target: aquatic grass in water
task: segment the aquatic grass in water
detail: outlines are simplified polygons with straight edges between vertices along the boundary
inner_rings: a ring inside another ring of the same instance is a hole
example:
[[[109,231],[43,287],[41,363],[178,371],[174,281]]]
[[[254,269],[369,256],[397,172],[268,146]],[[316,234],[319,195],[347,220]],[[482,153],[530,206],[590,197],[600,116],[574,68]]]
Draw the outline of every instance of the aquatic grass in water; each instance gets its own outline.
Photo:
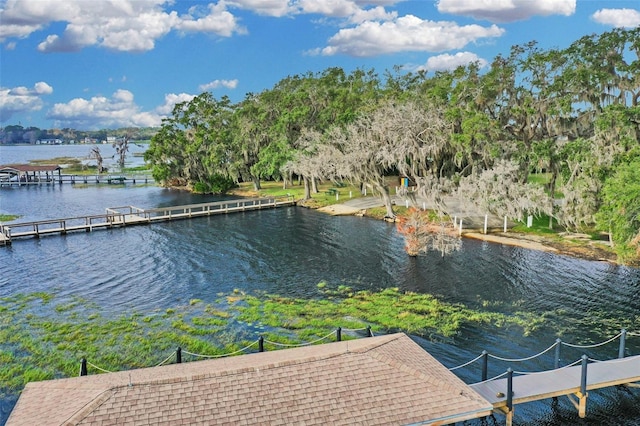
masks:
[[[78,298],[59,300],[55,294],[41,293],[14,296],[0,300],[0,393],[16,393],[29,381],[78,376],[81,357],[104,370],[115,371],[158,365],[180,347],[186,352],[211,356],[235,353],[252,344],[251,351],[257,351],[256,341],[261,334],[267,341],[281,344],[264,344],[267,350],[314,341],[331,334],[339,327],[346,329],[361,329],[370,326],[375,333],[401,331],[422,336],[455,336],[467,324],[492,324],[497,327],[518,325],[525,334],[544,322],[544,317],[523,312],[512,315],[486,311],[475,311],[458,304],[444,303],[430,295],[402,292],[395,288],[378,291],[354,291],[345,285],[332,289],[325,282],[318,286],[325,299],[298,299],[266,294],[250,295],[237,290],[210,303],[194,299],[187,305],[154,312],[134,313],[114,318],[104,318],[95,306]],[[344,332],[343,339],[356,337]],[[186,362],[197,358],[185,355]],[[89,374],[99,373],[90,366]]]

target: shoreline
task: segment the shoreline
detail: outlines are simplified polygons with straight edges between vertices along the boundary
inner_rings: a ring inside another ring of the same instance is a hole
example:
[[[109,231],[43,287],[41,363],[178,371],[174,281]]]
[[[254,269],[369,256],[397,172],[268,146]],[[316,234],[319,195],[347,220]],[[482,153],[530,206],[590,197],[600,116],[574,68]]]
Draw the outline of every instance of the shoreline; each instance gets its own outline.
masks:
[[[543,236],[518,233],[505,233],[501,231],[498,233],[489,233],[485,234],[480,231],[474,230],[462,231],[462,237],[470,238],[494,243],[547,252],[554,254],[570,256],[576,258],[593,261],[607,262],[616,265],[620,265],[615,254],[607,249],[598,246],[590,242],[586,242],[583,244],[576,243],[568,240],[564,241],[556,239],[546,238]],[[336,204],[316,209],[324,213],[336,216],[343,216],[347,215],[360,216],[366,216],[366,209],[355,208],[344,204]]]
[[[544,237],[539,235],[518,233],[503,233],[501,228],[499,232],[483,234],[481,230],[475,229],[469,229],[462,232],[462,237],[470,238],[494,243],[541,251],[559,255],[563,255],[585,260],[602,262],[606,262],[615,265],[623,266],[617,259],[615,253],[590,241],[585,241],[580,243],[565,239]],[[298,202],[298,206],[314,209],[320,212],[334,216],[351,216],[368,217],[366,207],[356,207],[341,203],[320,207],[306,206]],[[256,191],[233,191],[236,195],[245,196],[257,196]]]

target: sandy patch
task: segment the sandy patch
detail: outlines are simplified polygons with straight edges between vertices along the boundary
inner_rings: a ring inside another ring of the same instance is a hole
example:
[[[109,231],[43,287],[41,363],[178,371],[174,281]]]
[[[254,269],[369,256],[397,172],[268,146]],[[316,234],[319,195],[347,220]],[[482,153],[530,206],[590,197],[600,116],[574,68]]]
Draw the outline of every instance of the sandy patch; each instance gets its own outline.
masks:
[[[529,249],[553,252],[559,252],[559,250],[553,247],[548,246],[535,241],[526,240],[494,235],[469,232],[471,233],[463,233],[463,236],[476,239],[507,245],[515,246]]]
[[[344,205],[345,204],[335,204],[329,206],[323,207],[318,209],[318,211],[332,215],[336,216],[341,215],[355,215],[361,212],[362,209],[357,208]]]

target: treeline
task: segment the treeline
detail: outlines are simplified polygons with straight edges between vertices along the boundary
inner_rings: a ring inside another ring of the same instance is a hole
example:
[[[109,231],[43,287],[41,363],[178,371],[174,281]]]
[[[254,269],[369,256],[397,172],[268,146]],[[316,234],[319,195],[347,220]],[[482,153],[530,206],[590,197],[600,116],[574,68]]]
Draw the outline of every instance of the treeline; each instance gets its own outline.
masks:
[[[189,102],[178,104],[153,138],[145,159],[152,165],[155,178],[168,184],[187,185],[202,191],[222,192],[235,182],[252,181],[258,190],[261,180],[302,178],[309,198],[319,180],[346,180],[374,189],[385,201],[389,217],[393,212],[385,175],[402,174],[415,183],[416,193],[431,200],[443,215],[447,210],[443,195],[454,195],[496,215],[522,220],[527,214],[546,214],[568,230],[599,229],[610,234],[620,257],[627,262],[640,254],[640,28],[586,36],[563,49],[540,49],[535,42],[513,47],[508,54],[497,56],[486,70],[475,64],[429,75],[423,72],[403,73],[399,68],[380,76],[373,71],[357,70],[348,74],[338,68],[288,77],[262,93],[249,93],[239,104],[204,93]],[[545,176],[544,186],[530,181],[533,174]]]
[[[149,140],[159,130],[156,128],[135,128],[105,129],[93,131],[82,131],[69,128],[55,129],[41,129],[37,127],[24,127],[20,125],[10,125],[0,129],[0,143],[5,144],[34,144],[39,140],[58,139],[65,143],[75,142],[77,143],[82,142],[86,139],[94,140],[100,142],[107,140],[108,135],[118,138],[129,137],[129,139],[139,141]]]

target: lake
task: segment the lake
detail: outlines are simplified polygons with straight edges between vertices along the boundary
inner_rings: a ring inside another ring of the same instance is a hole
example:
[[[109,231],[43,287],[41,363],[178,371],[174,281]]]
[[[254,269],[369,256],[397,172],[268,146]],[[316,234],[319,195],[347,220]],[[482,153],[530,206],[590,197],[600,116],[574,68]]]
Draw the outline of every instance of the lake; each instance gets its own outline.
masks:
[[[482,309],[486,307],[506,313],[521,311],[549,314],[547,323],[528,336],[513,328],[495,330],[482,327],[466,327],[455,339],[412,337],[447,367],[457,366],[477,356],[484,350],[503,357],[518,358],[537,353],[552,344],[559,334],[564,342],[593,343],[603,341],[619,332],[622,323],[636,326],[628,331],[640,332],[640,270],[520,248],[464,239],[461,250],[443,259],[438,253],[410,259],[403,251],[403,242],[392,224],[360,217],[332,217],[306,208],[292,207],[132,227],[15,241],[11,247],[0,247],[0,298],[21,293],[55,290],[61,298],[81,297],[97,305],[107,316],[149,311],[188,304],[190,299],[214,300],[218,294],[239,289],[250,293],[259,290],[300,298],[322,297],[317,288],[318,282],[375,290],[391,287],[437,295],[444,300]],[[146,208],[210,201],[220,199],[146,185],[109,186],[83,185],[0,188],[0,214],[20,214],[22,221],[104,213],[106,207],[129,205]],[[549,400],[516,406],[515,424],[541,425],[640,425],[640,391],[613,388],[590,393],[586,419],[579,419],[573,406],[564,397],[554,406]],[[0,146],[0,163],[18,162],[49,157],[85,155],[89,146]],[[587,350],[590,357],[605,359],[617,357],[617,343]],[[553,354],[548,354],[516,370],[533,370],[551,367]],[[467,383],[480,380],[479,365],[455,371]],[[14,394],[0,401],[0,424],[4,423],[17,398]],[[640,354],[640,336],[627,338],[628,354]],[[583,352],[563,349],[562,360],[566,364],[578,358]],[[489,376],[503,372],[508,365],[491,360]],[[497,424],[503,424],[503,417],[496,414]]]

